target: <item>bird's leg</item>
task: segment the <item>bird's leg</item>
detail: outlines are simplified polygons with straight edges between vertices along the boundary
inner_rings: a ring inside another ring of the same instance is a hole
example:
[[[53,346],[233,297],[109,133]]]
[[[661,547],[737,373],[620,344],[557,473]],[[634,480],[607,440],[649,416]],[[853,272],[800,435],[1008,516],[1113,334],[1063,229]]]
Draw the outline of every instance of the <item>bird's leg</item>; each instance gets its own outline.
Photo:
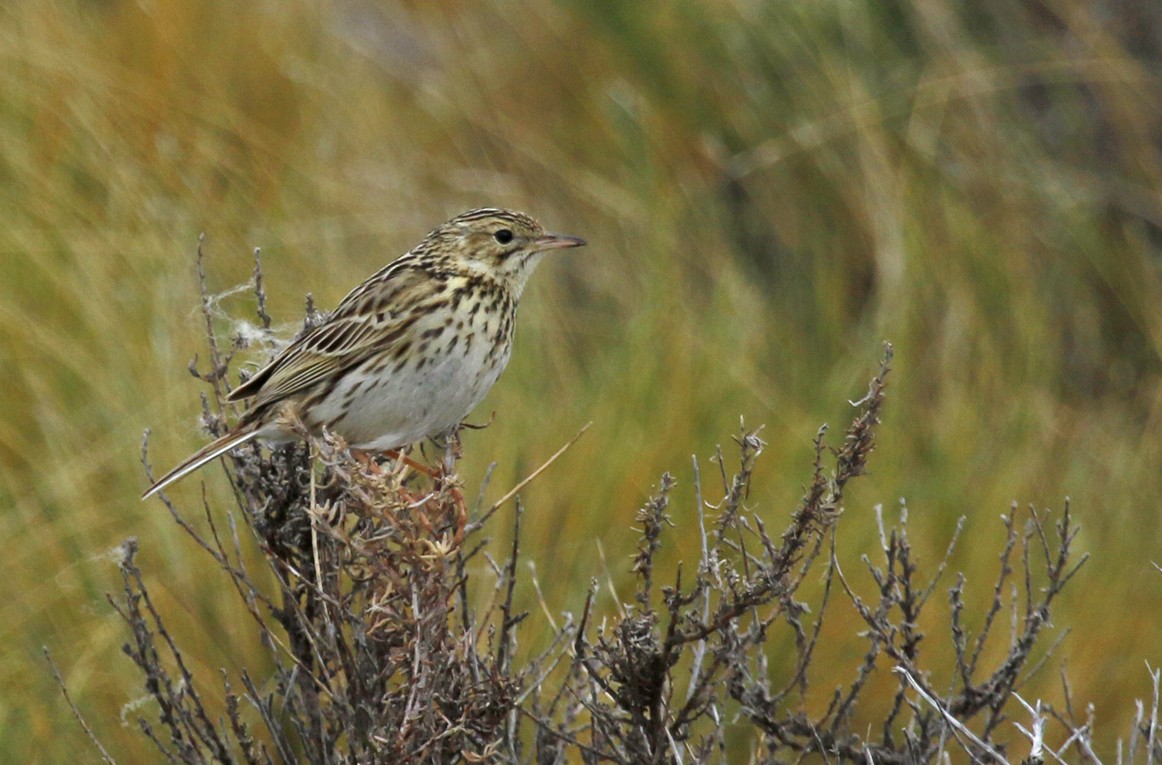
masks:
[[[439,471],[414,460],[399,450],[393,449],[384,452],[390,459],[402,462],[414,470],[435,480],[439,475]]]
[[[394,461],[399,461],[421,474],[434,479],[440,475],[439,471],[410,458],[400,450],[392,449],[383,452],[388,458]],[[370,453],[362,450],[350,449],[352,456],[358,463],[367,468],[372,472],[377,474],[382,472],[382,468]]]
[[[385,452],[389,458],[402,462],[417,472],[430,478],[437,487],[446,486],[452,498],[455,510],[453,543],[459,545],[462,541],[467,522],[467,510],[462,492],[456,485],[447,483],[448,477],[454,475],[454,463],[461,455],[461,445],[456,431],[452,431],[445,442],[445,458],[434,468],[412,459],[401,451],[393,449]],[[432,527],[426,516],[421,510],[421,525],[430,532]]]
[[[379,475],[383,472],[381,467],[369,453],[363,450],[351,449],[350,453],[353,459],[361,466],[369,472],[375,475]]]
[[[381,478],[384,474],[383,467],[370,452],[351,448],[350,453],[353,459],[368,473]],[[383,453],[391,460],[402,463],[435,481],[438,477],[438,472],[410,458],[400,451],[392,449]],[[408,503],[413,503],[419,498],[401,485],[398,490]],[[430,532],[431,525],[421,511],[421,525]]]
[[[445,444],[445,457],[436,467],[430,467],[412,459],[402,451],[393,449],[383,452],[392,460],[403,463],[417,472],[428,477],[438,486],[446,486],[455,506],[454,533],[453,540],[456,545],[462,541],[467,522],[467,512],[465,500],[459,487],[448,482],[449,476],[454,476],[454,464],[461,455],[461,446],[457,433],[454,431],[449,434]],[[368,452],[352,449],[351,453],[354,459],[370,471],[378,474],[382,473],[382,468]],[[431,527],[424,514],[421,524],[430,531]]]

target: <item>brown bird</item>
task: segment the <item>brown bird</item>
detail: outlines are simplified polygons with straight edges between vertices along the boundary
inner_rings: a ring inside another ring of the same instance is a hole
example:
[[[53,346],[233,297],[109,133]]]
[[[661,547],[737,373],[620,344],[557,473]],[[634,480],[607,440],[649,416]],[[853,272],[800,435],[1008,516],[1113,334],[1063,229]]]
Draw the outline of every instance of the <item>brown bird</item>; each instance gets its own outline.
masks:
[[[274,443],[296,439],[293,423],[300,422],[314,433],[326,428],[342,437],[354,449],[376,452],[388,451],[453,430],[492,388],[509,360],[518,304],[526,282],[543,255],[552,250],[586,245],[577,237],[546,233],[538,222],[524,213],[484,207],[466,212],[435,228],[417,246],[354,288],[323,323],[304,333],[244,383],[229,393],[227,401],[251,400],[250,407],[231,431],[196,452],[161,478],[143,494],[143,500],[240,445],[257,438]]]

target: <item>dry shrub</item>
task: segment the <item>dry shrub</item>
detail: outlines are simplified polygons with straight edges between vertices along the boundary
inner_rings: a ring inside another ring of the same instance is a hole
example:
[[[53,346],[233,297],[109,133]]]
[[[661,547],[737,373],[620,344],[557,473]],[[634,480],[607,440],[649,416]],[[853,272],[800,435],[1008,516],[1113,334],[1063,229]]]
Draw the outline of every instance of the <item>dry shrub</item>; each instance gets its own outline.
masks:
[[[174,518],[226,574],[226,583],[245,603],[266,646],[270,676],[223,676],[225,708],[211,709],[200,690],[208,680],[193,676],[138,567],[136,540],[126,542],[122,559],[123,593],[110,599],[132,634],[124,650],[140,669],[156,712],[138,715],[139,726],[168,761],[184,763],[613,762],[617,763],[790,762],[812,755],[826,762],[922,763],[942,761],[952,749],[975,762],[1006,762],[1006,743],[1018,686],[1045,659],[1032,660],[1055,598],[1085,560],[1071,551],[1076,532],[1068,507],[1054,526],[1034,511],[1022,526],[1009,514],[992,598],[975,637],[964,625],[964,576],[950,588],[950,633],[957,672],[946,692],[930,679],[921,650],[920,616],[945,571],[947,558],[925,579],[913,559],[905,523],[881,532],[882,563],[864,560],[876,597],[861,598],[840,568],[835,542],[846,485],[865,472],[885,398],[891,346],[838,447],[829,449],[818,432],[811,482],[785,530],[775,535],[747,505],[750,481],[764,445],[757,430],[740,429],[733,473],[721,449],[716,456],[723,490],[717,502],[706,502],[695,462],[699,525],[701,553],[697,568],[661,574],[654,559],[672,525],[666,510],[676,482],[664,474],[657,493],[640,511],[635,596],[612,614],[598,619],[593,581],[580,620],[567,619],[538,651],[517,650],[518,627],[527,614],[515,612],[521,509],[517,501],[512,546],[498,563],[477,540],[502,501],[464,516],[464,504],[454,471],[458,444],[447,443],[435,478],[419,474],[402,459],[381,464],[356,460],[341,441],[328,435],[270,451],[249,444],[229,457],[237,510],[204,507],[206,534],[163,496]],[[818,667],[812,661],[831,598],[843,592],[861,618],[866,652],[849,667]],[[1027,761],[1042,761],[1046,723],[1055,719],[1068,735],[1059,755],[1089,761],[1092,724],[1074,719],[1068,696],[1064,713],[1039,705],[1016,709],[1029,739]],[[204,419],[211,436],[225,428],[223,393],[233,351],[220,350],[203,285],[210,353],[208,373],[190,369],[209,386]],[[851,724],[872,672],[887,662],[896,674],[896,692],[887,708],[869,711],[881,724],[861,734]],[[782,686],[772,686],[767,647],[775,630],[790,630],[794,652],[776,659],[793,668]],[[1130,741],[1129,761],[1161,759],[1151,720],[1140,714]],[[470,596],[468,564],[482,556],[495,578],[483,602]],[[983,648],[1010,607],[1010,647],[990,665]],[[253,542],[262,552],[270,571],[248,571],[243,550]],[[804,711],[817,686],[833,688],[816,716]],[[817,603],[808,603],[799,590],[809,576],[823,583]],[[260,269],[255,271],[260,316],[267,327]]]

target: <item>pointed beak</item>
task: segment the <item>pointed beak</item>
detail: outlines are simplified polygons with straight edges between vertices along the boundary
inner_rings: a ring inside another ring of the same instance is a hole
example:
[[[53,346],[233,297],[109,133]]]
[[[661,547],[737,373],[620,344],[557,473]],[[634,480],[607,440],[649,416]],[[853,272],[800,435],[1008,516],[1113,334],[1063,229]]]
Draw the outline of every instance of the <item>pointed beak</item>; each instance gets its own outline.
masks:
[[[541,252],[551,250],[584,246],[588,243],[583,239],[571,236],[556,234],[546,234],[532,241],[534,251]]]

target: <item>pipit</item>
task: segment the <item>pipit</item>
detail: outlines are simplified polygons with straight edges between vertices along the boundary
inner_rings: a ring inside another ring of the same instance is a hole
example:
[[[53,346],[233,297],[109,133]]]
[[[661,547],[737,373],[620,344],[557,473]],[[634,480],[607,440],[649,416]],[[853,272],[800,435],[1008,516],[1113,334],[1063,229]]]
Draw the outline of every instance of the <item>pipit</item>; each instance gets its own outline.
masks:
[[[302,334],[245,382],[228,394],[227,401],[252,400],[235,428],[198,451],[158,480],[142,495],[144,499],[253,438],[276,444],[296,439],[296,422],[316,433],[325,428],[343,438],[352,448],[367,452],[385,452],[454,430],[493,386],[509,361],[519,300],[530,274],[547,251],[586,245],[581,238],[547,233],[537,221],[520,212],[487,208],[468,211],[435,228],[419,244],[353,289],[323,323]]]

